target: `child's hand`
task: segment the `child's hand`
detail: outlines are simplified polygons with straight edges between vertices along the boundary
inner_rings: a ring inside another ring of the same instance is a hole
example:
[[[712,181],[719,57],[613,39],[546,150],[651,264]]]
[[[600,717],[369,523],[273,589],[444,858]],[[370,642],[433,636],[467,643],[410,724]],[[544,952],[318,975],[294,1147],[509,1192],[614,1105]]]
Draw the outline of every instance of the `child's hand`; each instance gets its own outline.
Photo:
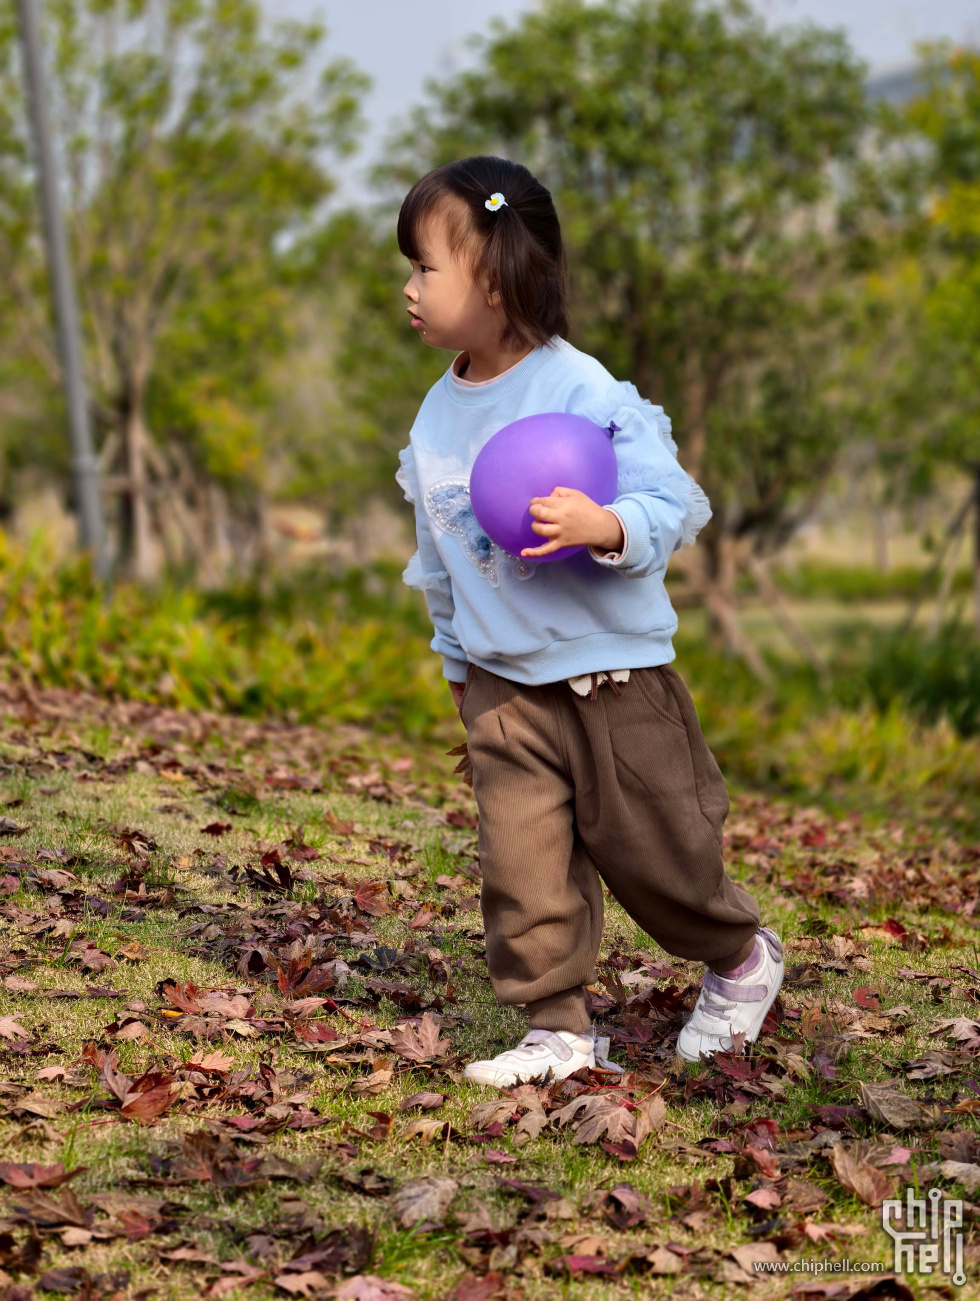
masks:
[[[548,497],[533,497],[528,508],[535,521],[531,529],[550,540],[538,547],[522,549],[521,555],[525,557],[543,556],[565,546],[586,545],[618,551],[624,545],[623,530],[616,516],[610,511],[600,506],[581,491],[557,486]]]

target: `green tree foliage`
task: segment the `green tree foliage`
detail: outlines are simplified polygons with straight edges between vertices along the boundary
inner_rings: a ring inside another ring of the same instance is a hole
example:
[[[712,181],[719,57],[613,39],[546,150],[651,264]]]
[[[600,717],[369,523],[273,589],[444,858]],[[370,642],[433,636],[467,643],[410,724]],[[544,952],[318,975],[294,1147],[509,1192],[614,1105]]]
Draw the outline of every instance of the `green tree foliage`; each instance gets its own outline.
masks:
[[[964,496],[938,546],[937,565],[945,563],[949,580],[967,523],[973,522],[976,611],[980,630],[980,55],[943,43],[923,46],[919,77],[923,92],[893,115],[895,135],[908,160],[905,189],[910,198],[901,239],[881,273],[868,279],[864,305],[876,325],[865,332],[870,354],[868,366],[882,378],[880,384],[867,387],[865,414],[869,431],[894,499],[911,500],[934,494],[939,480],[962,474]]]
[[[926,93],[908,106],[908,122],[932,145],[930,177],[932,185],[928,210],[936,245],[946,259],[940,273],[928,286],[925,321],[936,345],[934,357],[942,356],[942,386],[946,399],[938,411],[930,446],[935,455],[975,474],[980,472],[980,54],[937,47],[929,49],[923,70]]]
[[[282,249],[314,220],[333,187],[326,165],[331,155],[353,149],[364,77],[342,59],[313,72],[324,31],[316,24],[265,24],[258,0],[54,0],[48,7],[47,40],[53,55],[54,112],[62,145],[72,243],[87,333],[90,380],[104,463],[118,467],[109,484],[120,493],[123,548],[138,577],[153,571],[152,536],[178,537],[202,558],[215,552],[216,499],[200,486],[222,484],[255,497],[261,495],[276,442],[263,424],[268,366],[289,342],[289,315]],[[25,333],[56,375],[42,290],[13,28],[6,17],[0,30],[0,261],[12,268],[10,292],[23,307]]]
[[[523,161],[552,189],[569,246],[573,297],[574,341],[671,413],[684,464],[706,489],[716,514],[691,555],[678,555],[729,645],[745,650],[734,619],[733,595],[740,554],[774,550],[812,507],[850,429],[838,365],[853,315],[854,275],[874,252],[872,221],[882,208],[879,179],[861,151],[873,123],[864,88],[865,71],[840,33],[809,27],[769,30],[744,0],[600,0],[550,0],[510,28],[498,22],[489,38],[478,41],[478,65],[445,84],[429,83],[430,102],[414,111],[379,178],[404,187],[433,165],[467,154],[493,152]]]

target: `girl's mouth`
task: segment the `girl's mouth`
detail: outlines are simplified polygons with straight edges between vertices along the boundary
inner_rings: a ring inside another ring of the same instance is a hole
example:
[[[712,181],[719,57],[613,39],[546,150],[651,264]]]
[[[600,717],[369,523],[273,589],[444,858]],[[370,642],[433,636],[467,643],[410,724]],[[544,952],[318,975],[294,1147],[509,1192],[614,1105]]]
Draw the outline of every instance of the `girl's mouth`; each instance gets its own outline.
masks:
[[[413,328],[419,327],[425,324],[424,320],[421,317],[415,316],[411,319],[411,324]]]

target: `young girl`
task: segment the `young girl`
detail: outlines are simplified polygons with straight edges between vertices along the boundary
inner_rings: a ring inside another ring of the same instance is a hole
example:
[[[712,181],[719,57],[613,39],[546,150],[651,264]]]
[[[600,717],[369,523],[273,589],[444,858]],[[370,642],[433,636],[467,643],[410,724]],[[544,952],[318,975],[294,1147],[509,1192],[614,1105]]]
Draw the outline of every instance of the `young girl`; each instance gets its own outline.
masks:
[[[773,930],[759,927],[758,905],[723,870],[722,827],[730,807],[724,779],[703,737],[691,695],[671,663],[677,621],[662,580],[672,551],[692,542],[712,513],[705,494],[678,463],[669,418],[567,340],[565,253],[552,197],[525,167],[497,157],[471,157],[436,169],[414,184],[399,210],[397,242],[413,268],[404,289],[411,324],[426,345],[458,354],[421,405],[396,479],[415,508],[418,548],[403,575],[406,584],[424,590],[446,679],[465,727],[478,816],[487,970],[499,1003],[526,1006],[531,1029],[516,1047],[466,1067],[465,1079],[500,1087],[595,1066],[595,1044],[584,987],[594,982],[603,922],[602,881],[635,921],[670,954],[708,964],[697,1006],[678,1036],[677,1051],[687,1061],[754,1041],[783,980],[782,945]],[[606,504],[562,485],[527,504],[542,544],[510,556],[484,535],[469,504],[469,476],[476,454],[495,432],[523,415],[558,411],[583,415],[611,432],[618,465],[617,496]],[[535,559],[570,544],[583,549],[561,561],[536,564]]]

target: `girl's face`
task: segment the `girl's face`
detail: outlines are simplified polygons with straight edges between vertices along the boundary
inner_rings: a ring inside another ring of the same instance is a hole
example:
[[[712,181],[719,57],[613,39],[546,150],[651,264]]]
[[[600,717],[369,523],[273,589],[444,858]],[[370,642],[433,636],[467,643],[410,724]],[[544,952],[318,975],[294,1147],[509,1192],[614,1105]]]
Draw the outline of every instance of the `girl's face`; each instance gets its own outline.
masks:
[[[441,205],[431,215],[420,235],[422,262],[411,261],[412,272],[403,289],[413,327],[430,347],[456,350],[484,351],[496,348],[505,322],[497,293],[488,294],[483,286],[477,282],[468,263],[465,248],[454,258],[448,242],[445,207]],[[458,204],[460,218],[469,218],[461,201],[453,199],[444,201]]]

